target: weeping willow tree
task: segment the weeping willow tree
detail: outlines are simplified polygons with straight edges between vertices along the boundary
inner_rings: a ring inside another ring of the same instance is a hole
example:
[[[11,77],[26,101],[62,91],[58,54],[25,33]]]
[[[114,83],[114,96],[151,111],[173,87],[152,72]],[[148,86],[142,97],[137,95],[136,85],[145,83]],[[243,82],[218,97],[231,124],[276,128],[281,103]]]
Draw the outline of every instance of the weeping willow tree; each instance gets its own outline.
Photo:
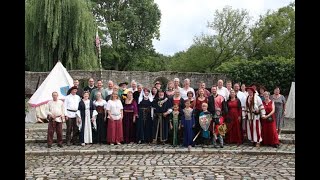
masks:
[[[26,65],[29,67],[30,71],[50,71],[58,60],[68,69],[76,69],[93,70],[98,68],[98,60],[95,45],[95,38],[96,26],[94,17],[91,11],[91,3],[87,0],[26,0],[25,27],[25,43]]]

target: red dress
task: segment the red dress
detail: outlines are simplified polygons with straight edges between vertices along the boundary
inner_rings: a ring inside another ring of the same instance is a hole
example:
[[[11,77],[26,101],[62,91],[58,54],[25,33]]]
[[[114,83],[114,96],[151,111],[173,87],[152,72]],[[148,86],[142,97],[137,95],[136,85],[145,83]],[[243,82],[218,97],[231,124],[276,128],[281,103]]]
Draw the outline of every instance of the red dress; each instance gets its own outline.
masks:
[[[262,144],[265,145],[278,145],[280,144],[276,128],[275,113],[274,114],[270,116],[272,117],[273,121],[271,121],[271,122],[266,119],[261,119],[261,123],[262,129],[261,128]],[[272,110],[272,102],[271,100],[268,104],[263,101],[263,103],[267,116]]]
[[[225,139],[226,143],[234,143],[241,144],[242,142],[241,124],[239,118],[240,117],[241,119],[242,110],[238,103],[240,103],[238,100],[238,99],[232,101],[230,100],[226,103],[228,103],[228,109],[229,111],[227,115],[226,114],[226,118],[230,118],[231,120],[231,122],[230,123],[226,123],[227,127],[227,131]]]

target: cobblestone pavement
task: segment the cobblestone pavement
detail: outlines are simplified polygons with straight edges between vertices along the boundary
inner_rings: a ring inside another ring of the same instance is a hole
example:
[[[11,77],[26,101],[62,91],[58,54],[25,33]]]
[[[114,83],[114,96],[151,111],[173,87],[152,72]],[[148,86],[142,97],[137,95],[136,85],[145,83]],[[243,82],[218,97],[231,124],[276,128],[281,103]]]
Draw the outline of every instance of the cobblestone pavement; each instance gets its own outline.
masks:
[[[117,179],[215,179],[219,180],[226,179],[295,179],[295,159],[294,155],[279,156],[277,155],[253,155],[207,154],[201,155],[179,154],[175,154],[155,155],[149,154],[147,155],[106,155],[50,156],[26,156],[25,160],[26,164],[25,175],[26,179]]]

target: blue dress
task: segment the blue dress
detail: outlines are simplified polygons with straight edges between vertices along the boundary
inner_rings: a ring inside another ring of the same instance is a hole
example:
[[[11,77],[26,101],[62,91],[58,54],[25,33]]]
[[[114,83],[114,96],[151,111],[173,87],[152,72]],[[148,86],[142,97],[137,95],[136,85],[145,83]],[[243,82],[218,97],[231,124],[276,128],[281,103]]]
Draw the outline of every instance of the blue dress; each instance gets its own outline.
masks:
[[[181,123],[183,126],[183,146],[188,147],[189,145],[193,145],[194,142],[193,141],[194,136],[193,133],[193,129],[192,129],[195,124],[194,114],[193,113],[193,109],[183,109],[182,112],[181,119]]]

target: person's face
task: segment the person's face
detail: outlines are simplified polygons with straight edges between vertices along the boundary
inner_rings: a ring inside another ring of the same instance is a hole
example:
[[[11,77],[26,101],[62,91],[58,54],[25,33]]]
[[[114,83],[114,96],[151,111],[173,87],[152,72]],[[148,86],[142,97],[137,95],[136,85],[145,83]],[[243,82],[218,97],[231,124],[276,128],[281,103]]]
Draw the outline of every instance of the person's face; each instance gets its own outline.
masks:
[[[174,86],[178,87],[179,85],[179,81],[174,81]]]
[[[111,89],[113,88],[113,82],[108,82],[108,88]]]
[[[145,96],[148,96],[149,95],[149,91],[144,91]]]
[[[89,97],[89,93],[84,93],[83,97],[84,99],[88,99]]]
[[[152,89],[152,93],[155,94],[157,93],[157,88],[153,87]]]
[[[102,96],[100,92],[96,93],[96,99],[101,99]]]
[[[203,96],[204,95],[204,91],[205,90],[201,89],[199,90],[199,94]]]
[[[219,80],[218,82],[218,86],[220,89],[223,85],[223,81]]]
[[[234,89],[235,91],[239,91],[239,88],[240,90],[239,84],[234,84]]]
[[[113,92],[118,92],[119,88],[117,87],[113,87]]]
[[[72,95],[75,95],[77,93],[77,89],[73,89],[71,92]]]
[[[242,84],[241,86],[241,90],[244,91],[245,91],[246,86],[244,85],[246,84]]]
[[[253,96],[253,91],[250,89],[247,90],[247,91],[249,95],[249,96]]]
[[[185,87],[189,87],[190,83],[189,81],[184,81],[184,85]]]
[[[88,84],[91,86],[95,85],[94,84],[94,80],[93,79],[89,79]]]
[[[121,87],[121,89],[125,90],[126,88],[127,90],[127,85],[125,84],[124,83]]]
[[[179,97],[180,93],[179,91],[175,91],[174,94],[175,97]]]
[[[118,98],[118,94],[117,93],[113,93],[112,96],[112,98],[113,100]]]
[[[192,93],[188,93],[187,96],[190,100],[193,96],[193,94]]]
[[[212,87],[211,89],[211,93],[214,94],[218,93],[217,92],[217,88],[216,87]]]
[[[101,81],[98,81],[97,84],[97,88],[102,88],[102,84],[103,85]]]
[[[133,94],[131,93],[127,93],[127,97],[130,99],[134,98],[133,97]]]
[[[264,89],[260,88],[259,92],[262,94],[265,92]]]
[[[205,89],[205,83],[201,83],[200,85],[200,89],[201,88]]]
[[[274,94],[278,94],[276,95],[280,94],[280,90],[281,89],[277,88],[274,90]]]
[[[202,105],[202,110],[205,111],[207,110],[207,105]]]
[[[228,89],[231,89],[232,85],[231,83],[227,83],[226,86]]]
[[[137,84],[136,83],[132,83],[131,86],[134,90],[135,89],[137,88]]]
[[[160,92],[159,95],[160,98],[164,98],[164,92]]]
[[[173,89],[174,87],[174,82],[173,84],[172,82],[168,84],[168,88]]]
[[[173,108],[176,112],[179,108],[178,106],[174,106]]]
[[[138,92],[141,92],[142,91],[142,87],[140,86],[138,86],[137,89]]]
[[[266,92],[264,92],[263,95],[265,99],[265,100],[269,100],[269,96],[270,97],[268,93]]]
[[[185,104],[186,108],[189,108],[190,106],[190,102],[186,102]]]
[[[53,93],[52,96],[52,97],[55,102],[58,98],[58,93]]]
[[[79,81],[77,80],[74,81],[74,86],[78,87],[79,83]]]
[[[255,91],[257,87],[254,85],[252,87]]]
[[[234,98],[236,95],[235,91],[233,90],[231,90],[230,93],[230,97]]]
[[[157,89],[160,89],[161,87],[161,83],[160,85],[159,83],[155,85]]]

